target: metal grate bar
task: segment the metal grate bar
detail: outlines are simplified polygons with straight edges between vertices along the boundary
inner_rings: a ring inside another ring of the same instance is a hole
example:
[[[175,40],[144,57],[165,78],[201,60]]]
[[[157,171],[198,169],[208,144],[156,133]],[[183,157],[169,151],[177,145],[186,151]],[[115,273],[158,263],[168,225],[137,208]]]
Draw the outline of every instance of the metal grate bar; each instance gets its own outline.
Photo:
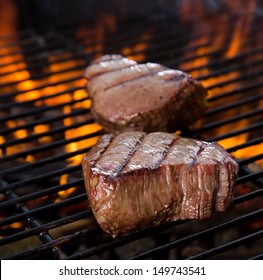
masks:
[[[86,148],[80,149],[76,151],[73,152],[69,152],[53,156],[44,158],[37,161],[36,162],[28,163],[13,167],[0,171],[0,176],[5,176],[16,173],[16,174],[30,169],[31,170],[34,168],[40,167],[49,164],[54,163],[59,161],[68,159],[77,155],[83,154],[88,152],[90,150],[90,146]]]
[[[97,246],[93,247],[86,251],[79,253],[74,254],[69,257],[65,258],[68,259],[79,259],[88,257],[98,253],[104,252],[108,250],[114,249],[118,247],[126,244],[143,237],[147,236],[152,233],[156,232],[156,230],[161,231],[166,229],[172,226],[171,224],[168,225],[166,224],[153,229],[147,229],[134,234],[131,234],[130,236],[117,239],[114,240],[110,239],[110,242],[106,244],[100,244]],[[53,246],[60,242],[60,240],[57,240],[57,242],[53,242],[48,245],[50,246],[42,245],[44,246],[39,246],[38,248],[26,251],[25,254],[30,257],[34,256],[37,252],[39,250],[41,251]],[[74,234],[70,236],[66,236],[67,239],[71,241],[83,235],[85,236],[86,233],[89,233],[89,230],[84,230],[84,231]],[[24,257],[24,253],[17,255],[14,256],[14,258],[19,258]],[[95,227],[95,231],[98,229],[96,228]],[[97,233],[96,232],[94,232],[95,235]],[[179,224],[180,222],[176,223]]]
[[[209,102],[213,101],[230,96],[236,94],[240,93],[244,93],[244,92],[252,90],[257,89],[263,86],[263,82],[255,82],[255,83],[248,85],[241,87],[243,88],[238,88],[224,93],[215,95],[211,97],[208,97],[208,100]]]
[[[3,226],[11,223],[16,221],[20,221],[28,218],[28,216],[33,216],[47,213],[47,211],[53,210],[60,207],[63,207],[77,203],[81,201],[87,200],[87,196],[86,194],[82,194],[72,197],[68,198],[62,201],[54,203],[44,206],[34,209],[29,210],[27,213],[23,213],[15,215],[8,217],[3,220],[0,221],[0,226]]]
[[[130,258],[131,259],[144,259],[152,257],[162,252],[174,249],[188,243],[192,242],[201,238],[203,238],[209,234],[212,234],[221,230],[231,227],[235,226],[249,220],[257,218],[263,216],[263,209],[258,210],[245,215],[241,216],[229,221],[220,224],[191,235],[180,239],[155,248],[145,252],[141,253]]]
[[[192,257],[188,258],[189,260],[198,259],[204,259],[212,256],[216,254],[219,254],[228,250],[239,247],[239,246],[247,244],[249,242],[254,241],[263,237],[263,230],[256,232],[239,239],[229,242],[228,243],[214,248],[207,251],[194,256],[190,256]]]
[[[11,120],[27,116],[32,114],[33,113],[42,113],[48,111],[59,109],[60,109],[66,106],[73,105],[77,103],[85,101],[90,99],[87,97],[67,102],[61,103],[57,105],[51,106],[43,106],[32,109],[22,113],[16,114],[15,114],[1,118],[0,119],[1,122],[8,121],[6,120]],[[50,119],[55,119],[59,117],[57,115],[56,117],[43,119],[41,120],[32,122],[26,125],[21,125],[16,127],[18,128],[12,128],[4,129],[0,132],[4,133],[2,134],[9,133],[20,129],[29,127],[34,126],[34,123],[38,124],[42,122],[40,121],[47,122],[49,121],[45,121]],[[64,118],[59,118],[62,119]]]
[[[56,82],[53,82],[45,83],[41,85],[35,87],[31,89],[23,90],[17,90],[3,94],[1,95],[1,99],[9,99],[14,97],[20,94],[23,94],[29,92],[33,90],[40,90],[50,86],[57,86],[57,85],[70,83],[75,81],[80,80],[83,78],[83,75],[78,75],[74,76],[70,77],[72,78],[63,79]]]
[[[227,104],[224,106],[220,106],[213,108],[209,110],[205,113],[205,116],[208,116],[212,114],[223,112],[227,110],[232,109],[238,107],[261,100],[263,98],[263,94],[259,94],[261,95],[253,96],[249,97],[232,103],[231,104]],[[243,92],[243,90],[239,92]],[[210,101],[209,99],[208,101]]]
[[[261,254],[256,256],[255,256],[249,259],[252,260],[263,260],[263,254]]]
[[[41,233],[37,235],[39,239],[40,239],[42,243],[48,243],[54,240],[52,238],[47,232],[43,231]],[[40,224],[36,219],[31,216],[29,217],[28,217],[27,222],[31,228],[39,227],[40,225]],[[59,249],[57,247],[53,247],[52,250],[53,254],[57,257],[55,258],[65,258],[66,255]],[[17,207],[16,208],[25,215],[28,216],[28,212],[30,212],[28,208],[23,205],[17,205]],[[6,196],[11,199],[18,197],[12,192],[8,191],[7,193],[6,191]],[[1,182],[2,183],[3,183],[2,179]]]
[[[230,153],[238,150],[241,149],[251,146],[256,145],[262,142],[263,142],[263,137],[260,137],[252,140],[250,140],[245,143],[238,145],[232,147],[227,149],[228,152]]]
[[[254,156],[244,159],[238,160],[237,161],[239,165],[243,165],[248,164],[254,162],[263,158],[263,153],[259,154],[258,154]]]
[[[255,198],[259,197],[263,195],[263,189],[261,189],[248,193],[247,194],[236,197],[234,201],[235,201],[236,204],[241,203],[246,201],[251,200]]]
[[[263,74],[263,70],[258,70],[257,72],[248,74],[246,75],[239,75],[239,77],[215,84],[206,88],[209,90],[210,90],[217,87],[222,87],[232,83],[243,82],[243,81],[255,78],[257,78],[261,75]],[[262,61],[261,64],[263,61],[263,59]]]
[[[86,115],[86,120],[81,122],[77,122],[71,125],[67,125],[61,126],[55,128],[51,128],[48,132],[39,133],[27,136],[23,138],[10,140],[3,144],[0,144],[0,147],[4,150],[6,147],[18,144],[27,142],[40,138],[44,136],[49,136],[55,133],[63,132],[70,129],[80,127],[89,124],[93,123],[93,117],[89,114]],[[5,160],[9,158],[9,156],[7,156],[6,155]],[[71,113],[70,117],[75,115]],[[2,154],[6,154],[5,150]],[[17,155],[15,154],[14,154],[10,156]],[[0,161],[1,163],[1,158]]]
[[[175,225],[175,224],[179,224],[182,222],[178,222],[176,223],[168,224],[152,229],[150,229],[144,230],[138,233],[130,235],[130,236],[118,239],[111,242],[107,244],[100,245],[89,249],[87,251],[71,255],[72,256],[67,257],[67,259],[78,259],[86,257],[109,250],[111,248],[115,248],[123,245],[143,237],[149,235],[150,232],[153,232],[163,230]],[[231,226],[235,225],[235,223],[240,223],[244,221],[249,220],[252,218],[255,218],[262,215],[263,214],[263,210],[261,208],[261,210],[250,213],[239,218],[237,218],[229,224],[229,222],[227,222],[223,225],[219,225],[220,228]],[[25,252],[26,256],[30,256],[32,257],[37,252],[42,250],[48,247],[42,246],[41,246],[29,251]],[[13,256],[12,258],[18,258],[25,257],[24,253]],[[55,245],[57,243],[53,242],[49,244],[49,248]],[[213,230],[218,231],[218,227]],[[194,237],[192,234],[191,237]],[[58,244],[60,242],[58,241],[57,241]],[[199,238],[199,236],[195,237]],[[211,229],[208,230],[211,231]],[[68,236],[67,239],[69,239]]]
[[[256,176],[252,178],[251,177],[251,182],[256,186],[257,186],[261,189],[263,186],[263,176],[260,176],[260,174],[256,174],[258,175]],[[244,166],[242,166],[240,172],[243,176],[252,175],[250,174],[255,174],[255,171],[251,170],[248,165],[247,167],[246,165]]]
[[[83,69],[86,65],[86,63],[81,63],[80,65],[72,67],[65,68],[63,69],[57,70],[53,72],[48,72],[33,74],[30,77],[30,79],[34,80],[35,79],[41,79],[49,77],[53,75],[57,75],[73,71],[79,70],[83,70]],[[7,87],[15,85],[19,83],[24,82],[30,80],[27,78],[16,81],[11,82],[7,83],[4,83],[0,84],[0,87]]]
[[[253,180],[261,178],[263,175],[263,170],[257,172],[250,174],[249,174],[245,176],[238,178],[236,182],[238,184],[242,184],[250,181]]]
[[[50,124],[54,122],[63,120],[69,117],[72,117],[77,116],[82,114],[86,114],[90,112],[90,111],[91,110],[83,108],[85,109],[74,109],[74,111],[70,113],[64,113],[54,117],[48,117],[40,119],[36,121],[33,121],[29,123],[22,125],[17,125],[16,127],[3,129],[1,131],[1,135],[11,134],[12,133],[16,131],[18,131],[22,129],[31,129],[36,126],[40,124]],[[74,104],[81,102],[85,100],[88,100],[88,98],[84,98],[80,100],[77,100],[79,101],[73,103]],[[43,107],[45,108],[35,108],[38,109],[46,109],[42,111],[44,111],[48,110],[48,107]],[[6,145],[1,146],[0,144],[0,148],[5,146],[6,148]],[[52,106],[51,108],[50,106],[50,110],[53,110]],[[4,143],[7,144],[8,144],[8,142]],[[70,102],[71,103],[72,105],[72,102]]]
[[[147,229],[134,234],[132,234],[128,237],[124,237],[113,241],[105,245],[99,245],[83,252],[72,255],[66,258],[69,259],[81,259],[89,257],[95,254],[101,253],[111,249],[111,248],[115,248],[121,246],[138,239],[148,235],[156,231],[159,232],[173,226],[179,225],[180,223],[184,223],[187,221],[182,221],[174,223],[162,225],[156,228],[151,229]],[[235,220],[233,226],[236,222],[240,222],[244,220],[244,221],[252,219],[252,217],[256,217],[263,214],[263,210],[261,210],[254,213],[247,214],[249,215],[247,216],[243,216]],[[258,195],[262,195],[263,191],[262,189],[260,193],[256,193],[255,196],[252,196],[251,193],[248,195],[243,195],[250,199],[254,198]],[[223,228],[228,226],[228,222],[223,225],[219,225]],[[182,244],[184,244],[186,240],[182,240]],[[196,239],[200,238],[196,235]],[[148,250],[145,254],[149,253],[149,251]],[[215,232],[218,230],[216,227]],[[191,237],[195,237],[192,234]],[[239,203],[238,201],[235,203]],[[129,241],[126,240],[128,239]],[[142,259],[144,258],[143,256]]]
[[[58,35],[60,35],[60,41],[64,43],[59,47],[57,48],[53,48],[50,50],[57,50],[55,49],[61,50],[61,47],[66,47],[67,50],[72,51],[75,53],[76,49],[76,44],[72,43],[68,43],[72,41],[73,40],[66,37],[65,37],[61,34],[53,34],[52,37],[53,35],[56,39],[58,39]],[[171,45],[171,41],[175,41],[172,36],[172,38],[167,36],[166,40],[161,40],[154,45],[149,46],[148,48],[150,51],[153,47],[154,52],[156,52],[157,45],[161,51],[164,47],[166,45],[170,46]],[[43,55],[41,50],[38,50],[37,54],[39,55],[30,60],[30,54],[26,54],[27,60],[32,62],[40,57],[41,59],[46,58],[51,55],[52,55],[52,53],[44,51]],[[153,39],[154,39],[158,38],[158,34],[162,36],[162,38],[168,34],[172,33],[176,35],[177,33],[181,33],[183,34],[181,29],[179,32],[174,32],[179,30],[177,29],[173,30],[169,30],[160,34],[156,33],[153,34]],[[88,62],[90,61],[90,58],[86,57],[85,51],[81,50],[77,55],[73,54],[71,58],[71,60],[75,59],[78,57],[85,58],[87,63]],[[121,44],[125,45],[129,44],[133,44],[139,40],[135,37],[136,38],[130,38],[127,40],[118,42],[118,46],[119,48]],[[94,43],[90,44],[91,43],[82,45],[82,49],[96,45],[95,41]],[[203,34],[201,35],[193,35],[190,39],[194,39],[205,35]],[[54,61],[55,63],[64,61],[63,59],[59,59]],[[21,59],[22,60],[19,60],[15,61],[15,63],[20,63],[25,61]],[[38,76],[32,76],[31,79],[37,78],[41,78]],[[14,55],[14,53],[12,52],[4,55]],[[182,37],[181,35],[180,40],[184,41],[184,39],[183,35]],[[115,49],[117,45],[113,45],[112,48]],[[96,54],[95,50],[92,55]],[[185,37],[189,39],[189,35]],[[1,64],[0,66],[6,66],[3,64]],[[43,77],[47,74],[41,74],[39,75],[44,75]],[[14,64],[14,62],[13,63],[9,64],[6,64],[9,65]],[[66,58],[67,61],[70,58]],[[49,74],[53,74],[55,73],[51,73]],[[100,42],[103,43],[103,41]],[[178,43],[178,41],[175,42]],[[24,47],[23,50],[25,49]],[[65,44],[66,41],[66,45]]]
[[[198,70],[207,69],[212,69],[216,68],[219,70],[214,70],[213,73],[209,72],[209,74],[199,76],[198,79],[200,80],[204,80],[208,79],[212,77],[215,77],[226,74],[230,72],[246,69],[248,66],[250,67],[262,64],[260,60],[253,61],[253,57],[257,58],[258,55],[263,53],[263,48],[259,48],[257,49],[240,52],[238,54],[231,58],[227,59],[214,59],[209,62],[205,64],[200,66],[196,66],[192,68],[188,68],[184,69],[186,72],[190,72]],[[246,64],[240,64],[239,62],[247,58],[251,61],[244,63]],[[236,64],[229,66],[229,64],[231,64],[234,63]]]
[[[263,127],[263,122],[258,122],[260,123],[254,123],[256,124],[249,125],[244,128],[236,130],[233,131],[228,133],[222,134],[218,136],[211,138],[208,139],[208,141],[212,142],[217,141],[228,138],[244,133],[245,133],[258,128]]]
[[[17,182],[9,184],[8,185],[1,188],[1,191],[6,191],[16,189],[25,186],[29,184],[40,182],[43,180],[46,180],[51,179],[64,174],[68,174],[73,172],[81,170],[81,165],[73,165],[75,166],[65,167],[67,168],[56,169],[56,171],[48,172],[42,175],[32,177],[27,179],[21,180]],[[1,221],[0,223],[1,225]]]
[[[73,92],[81,89],[82,91],[83,87],[81,86],[78,87],[74,86],[76,87],[71,87],[65,90],[54,93],[47,95],[41,96],[37,98],[32,99],[27,101],[19,102],[9,102],[6,104],[0,105],[0,110],[7,110],[15,106],[18,107],[24,107],[28,105],[34,104],[36,102],[43,101],[49,99],[50,99],[66,94],[72,94]]]
[[[81,53],[75,53],[68,57],[61,58],[60,59],[58,54],[58,58],[54,59],[50,65],[52,64],[56,64],[63,63],[69,61],[80,59],[84,59],[84,55]],[[13,61],[10,63],[0,64],[0,67],[3,67],[13,65],[18,65],[26,62],[22,59],[18,59],[18,60]],[[41,61],[36,65],[30,65],[30,70],[41,70],[44,65]],[[48,58],[49,55],[50,57],[50,53],[44,53],[44,55],[39,55],[37,56],[31,61],[30,62],[34,61],[35,62],[44,58]],[[13,73],[13,71],[5,71],[7,72],[0,73],[0,77],[3,76],[8,75]],[[16,70],[17,71],[23,71],[28,70],[28,67],[21,67]],[[53,72],[49,72],[52,74],[53,74]],[[32,75],[31,78],[32,80]]]
[[[49,195],[53,194],[57,194],[57,192],[69,189],[70,188],[80,185],[84,186],[84,182],[83,179],[79,179],[72,182],[64,184],[53,186],[55,187],[50,187],[46,189],[35,192],[30,193],[30,194],[19,197],[5,201],[1,202],[0,206],[0,210],[1,208],[3,209],[7,207],[14,206],[18,203],[25,202],[32,200]]]
[[[224,125],[241,120],[245,118],[247,119],[251,117],[253,117],[259,115],[263,113],[263,109],[256,109],[256,110],[248,112],[241,114],[236,115],[232,117],[230,117],[226,119],[221,120],[202,125],[202,127],[193,130],[193,131],[198,133],[216,128],[221,126]]]
[[[16,45],[18,48],[5,54],[1,55],[0,54],[0,58],[6,55],[11,56],[18,55],[22,54],[22,49],[23,51],[23,55],[29,58],[36,53],[38,55],[42,53],[42,52],[51,54],[51,51],[57,50],[60,51],[65,49],[71,50],[72,46],[76,50],[75,46],[69,38],[65,41],[63,36],[61,32],[53,31],[52,33],[51,31],[41,35],[34,33],[26,39],[27,44],[30,38],[32,42],[29,43],[32,44],[27,47],[23,47],[23,43],[25,42],[21,37],[18,44],[16,41]],[[45,43],[40,45],[38,42],[39,40],[38,38]],[[3,46],[3,48],[8,48],[7,44],[6,46]],[[34,44],[34,46],[31,45]]]
[[[32,154],[48,150],[49,149],[60,147],[73,142],[77,142],[89,138],[102,135],[101,134],[101,131],[97,131],[99,132],[92,133],[82,136],[77,137],[73,137],[69,139],[55,141],[51,143],[46,144],[20,152],[5,156],[5,157],[0,158],[0,162],[5,162],[18,158],[24,158],[24,159],[30,154]],[[78,124],[75,124],[71,126],[73,127],[74,126],[75,127],[82,126]],[[3,151],[4,154],[7,152]],[[2,148],[3,150],[5,149],[3,148]]]
[[[29,32],[25,38],[21,37],[20,35],[20,31],[19,31],[12,36],[13,37],[15,41],[4,43],[0,46],[0,49],[5,49],[13,46],[16,47],[23,47],[29,44],[30,45],[39,41],[45,41],[49,40],[52,41],[54,40],[55,32],[49,31],[44,32],[46,33],[40,34],[39,34],[32,30],[28,30]],[[17,39],[19,36],[19,43],[18,45]]]
[[[52,222],[40,225],[40,226],[28,229],[25,231],[19,232],[15,234],[0,239],[0,245],[8,244],[9,243],[29,237],[34,235],[39,234],[43,231],[48,231],[55,228],[71,223],[89,216],[92,215],[91,210],[86,210],[88,211],[83,211],[76,214],[70,215],[66,217],[61,218],[57,220],[53,220]]]
[[[210,56],[213,57],[219,55],[228,50],[229,46],[225,45],[225,46],[218,48],[215,50],[209,51],[203,54],[197,55],[196,54],[188,57],[182,57],[178,59],[172,60],[165,65],[170,66],[181,64],[186,62],[193,61],[196,59],[198,59]],[[253,48],[247,43],[252,43],[254,39],[258,39],[258,37],[252,37],[254,38],[249,38],[245,43],[244,45],[250,47],[251,50]]]
[[[54,247],[63,245],[63,243],[75,241],[88,236],[89,234],[96,233],[93,228],[88,230],[84,230],[79,232],[77,232],[69,236],[65,236],[61,238],[59,238],[53,241],[42,246],[40,246],[36,248],[33,250],[29,250],[22,253],[15,254],[11,256],[6,258],[7,260],[10,259],[28,259],[26,258],[32,259],[32,258],[41,254],[45,253]],[[65,258],[62,259],[66,259],[66,256]],[[95,230],[97,229],[96,227]]]

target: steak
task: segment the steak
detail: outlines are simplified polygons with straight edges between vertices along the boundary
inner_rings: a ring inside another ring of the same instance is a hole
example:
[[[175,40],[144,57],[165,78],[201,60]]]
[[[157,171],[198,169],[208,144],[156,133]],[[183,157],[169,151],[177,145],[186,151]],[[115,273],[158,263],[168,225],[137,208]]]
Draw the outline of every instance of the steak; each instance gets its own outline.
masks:
[[[119,55],[106,55],[92,62],[85,72],[85,76],[88,80],[87,86],[87,90],[92,101],[92,106],[91,110],[96,121],[103,126],[106,131],[110,132],[115,131],[119,132],[128,131],[144,131],[148,132],[157,131],[172,131],[190,125],[203,115],[206,109],[206,89],[189,75],[181,71],[170,69],[159,64],[153,63],[139,64],[132,60],[123,57]]]
[[[238,165],[230,155],[218,143],[210,143],[193,139],[183,138],[177,135],[163,132],[155,132],[148,134],[144,132],[125,132],[115,136],[111,134],[104,134],[96,144],[83,159],[83,171],[88,198],[95,217],[102,229],[114,237],[124,235],[148,227],[171,221],[190,219],[200,219],[209,218],[213,210],[218,211],[224,211],[231,205],[234,195],[234,186],[238,171]]]

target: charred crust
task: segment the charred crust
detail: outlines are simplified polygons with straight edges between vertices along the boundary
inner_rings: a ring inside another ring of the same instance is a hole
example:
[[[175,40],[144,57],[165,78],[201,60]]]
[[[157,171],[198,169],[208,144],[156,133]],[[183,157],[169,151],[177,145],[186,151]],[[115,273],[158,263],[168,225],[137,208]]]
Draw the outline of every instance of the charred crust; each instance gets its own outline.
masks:
[[[121,167],[120,165],[119,171],[118,169],[117,172],[116,176],[118,176],[129,162],[130,162],[132,157],[135,153],[139,147],[140,143],[145,139],[146,135],[147,134],[142,134],[140,138],[137,142],[137,143],[131,151],[127,154],[127,158],[126,158],[124,163]]]

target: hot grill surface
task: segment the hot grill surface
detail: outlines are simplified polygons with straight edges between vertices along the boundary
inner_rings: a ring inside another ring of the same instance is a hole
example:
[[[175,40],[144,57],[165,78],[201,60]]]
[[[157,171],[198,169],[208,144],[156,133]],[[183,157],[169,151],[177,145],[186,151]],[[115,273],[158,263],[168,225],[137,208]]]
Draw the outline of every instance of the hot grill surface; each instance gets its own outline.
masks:
[[[1,125],[0,146],[0,170],[1,258],[16,259],[75,259],[142,258],[215,259],[226,258],[257,259],[263,256],[263,206],[262,202],[263,190],[263,146],[262,141],[263,121],[262,84],[263,70],[263,49],[261,29],[262,21],[254,18],[245,30],[240,27],[240,19],[219,21],[215,26],[190,22],[184,24],[168,19],[160,23],[125,22],[118,27],[104,28],[100,26],[74,26],[45,31],[24,30],[15,35],[0,38],[0,121]],[[120,53],[139,62],[152,61],[189,72],[209,89],[209,109],[203,118],[191,128],[181,131],[181,135],[211,141],[217,141],[236,157],[241,169],[236,188],[236,196],[233,208],[226,213],[216,214],[209,221],[182,221],[144,230],[115,240],[103,233],[96,223],[88,204],[82,177],[81,162],[83,156],[103,132],[100,126],[95,124],[90,112],[91,101],[84,89],[86,82],[83,78],[83,71],[90,61],[106,53]]]

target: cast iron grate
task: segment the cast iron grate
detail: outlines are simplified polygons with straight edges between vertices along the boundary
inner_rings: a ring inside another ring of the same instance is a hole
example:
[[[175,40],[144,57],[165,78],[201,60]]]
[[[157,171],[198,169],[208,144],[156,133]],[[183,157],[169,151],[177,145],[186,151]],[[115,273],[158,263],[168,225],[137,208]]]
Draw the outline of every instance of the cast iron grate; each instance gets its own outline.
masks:
[[[122,23],[117,30],[109,32],[77,26],[37,33],[33,30],[24,30],[14,36],[0,37],[0,110],[0,121],[1,125],[0,146],[2,155],[0,159],[1,258],[14,259],[84,259],[127,258],[131,259],[154,258],[202,259],[207,258],[262,258],[263,232],[262,216],[263,174],[262,166],[263,152],[262,146],[263,116],[263,82],[263,48],[260,21],[255,20],[245,38],[235,43],[230,34],[237,32],[235,21],[224,22],[216,31],[211,27],[190,23],[183,25],[171,20],[160,23]],[[236,196],[233,208],[223,214],[215,213],[210,221],[187,221],[172,223],[145,230],[114,240],[100,230],[93,217],[88,205],[81,172],[81,159],[103,132],[94,122],[90,112],[90,101],[84,89],[83,71],[90,61],[104,53],[121,53],[139,61],[151,61],[187,71],[206,85],[211,93],[208,98],[210,108],[204,117],[196,126],[181,132],[182,135],[211,141],[220,141],[236,157],[241,169],[236,188]],[[222,39],[215,43],[215,38]],[[234,44],[238,46],[233,52]]]

